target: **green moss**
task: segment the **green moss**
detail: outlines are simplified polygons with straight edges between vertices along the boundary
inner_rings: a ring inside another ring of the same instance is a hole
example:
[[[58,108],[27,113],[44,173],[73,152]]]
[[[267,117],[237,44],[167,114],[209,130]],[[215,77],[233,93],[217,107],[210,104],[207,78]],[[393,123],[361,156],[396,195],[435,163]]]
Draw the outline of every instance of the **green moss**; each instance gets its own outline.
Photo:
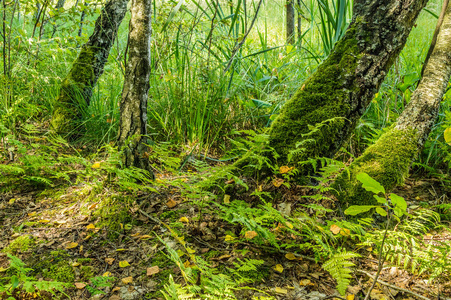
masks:
[[[399,130],[392,128],[389,131],[382,135],[377,142],[366,150],[363,155],[354,161],[349,168],[350,175],[345,169],[337,178],[332,187],[338,191],[337,196],[341,202],[351,205],[367,205],[376,203],[372,193],[365,190],[361,187],[361,183],[356,179],[356,175],[362,172],[366,173],[383,185],[387,191],[402,183],[408,174],[409,168],[418,151],[417,144],[417,137],[414,130]]]
[[[80,274],[83,279],[87,280],[93,277],[94,277],[94,267],[92,266],[81,266],[80,269]]]
[[[75,281],[75,273],[72,266],[68,263],[70,262],[66,260],[62,260],[54,264],[52,264],[48,269],[44,269],[43,272],[43,276],[45,277],[59,282],[72,283]]]
[[[356,36],[356,23],[347,32],[344,38],[336,45],[333,53],[320,65],[316,71],[284,106],[279,116],[271,126],[269,144],[280,155],[283,162],[287,161],[290,153],[294,150],[291,161],[295,164],[304,161],[309,158],[329,156],[337,150],[337,141],[341,138],[340,134],[345,126],[349,126],[344,118],[351,114],[349,96],[351,92],[355,92],[358,88],[355,81],[355,71],[360,54],[360,50]],[[323,123],[318,130],[312,133],[312,125]],[[296,143],[304,141],[301,147],[296,152]]]
[[[88,263],[89,263],[93,260],[89,258],[78,258],[77,261],[77,262],[81,264]]]
[[[33,248],[35,244],[35,242],[31,236],[29,235],[24,235],[18,237],[14,240],[5,248],[4,248],[3,252],[13,254],[15,254],[20,251],[21,252],[25,252]]]

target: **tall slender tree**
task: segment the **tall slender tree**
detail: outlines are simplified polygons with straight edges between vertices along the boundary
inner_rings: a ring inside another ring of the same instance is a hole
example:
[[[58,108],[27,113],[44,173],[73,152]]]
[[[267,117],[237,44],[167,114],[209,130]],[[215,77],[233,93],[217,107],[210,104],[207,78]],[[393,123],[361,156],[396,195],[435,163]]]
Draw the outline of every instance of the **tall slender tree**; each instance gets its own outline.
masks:
[[[339,199],[350,204],[370,204],[375,201],[371,193],[365,191],[356,179],[358,173],[365,172],[380,182],[388,190],[403,182],[408,173],[410,165],[422,148],[437,117],[440,103],[446,91],[451,74],[451,5],[445,0],[443,5],[442,16],[439,20],[444,20],[436,31],[438,33],[435,45],[431,45],[430,55],[424,68],[423,76],[409,103],[399,118],[396,124],[385,133],[356,160],[352,163],[347,172],[343,172],[337,179],[334,186],[339,192]]]
[[[98,79],[102,74],[112,46],[117,35],[118,29],[126,13],[128,0],[108,0],[102,10],[100,15],[96,21],[94,30],[87,43],[83,45],[77,58],[68,74],[62,83],[60,93],[55,105],[51,123],[52,127],[56,132],[67,134],[73,132],[73,122],[81,117],[81,109],[89,105],[92,94],[92,90]],[[81,95],[83,100],[77,102]]]
[[[286,5],[286,28],[287,44],[289,44],[293,45],[295,42],[295,12],[293,2],[295,0],[287,0]]]
[[[128,59],[126,67],[124,84],[120,106],[120,125],[118,139],[118,144],[124,153],[124,165],[128,167],[133,166],[152,172],[150,166],[149,161],[145,154],[147,133],[147,104],[148,98],[150,71],[151,14],[151,0],[132,0],[129,36],[129,44]]]

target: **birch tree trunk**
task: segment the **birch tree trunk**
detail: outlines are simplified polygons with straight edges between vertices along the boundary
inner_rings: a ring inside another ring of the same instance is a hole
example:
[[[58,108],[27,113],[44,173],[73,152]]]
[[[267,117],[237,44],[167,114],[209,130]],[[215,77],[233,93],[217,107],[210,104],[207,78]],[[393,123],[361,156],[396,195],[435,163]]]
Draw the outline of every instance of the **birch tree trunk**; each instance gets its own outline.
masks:
[[[303,83],[301,87],[285,105],[269,130],[269,145],[280,155],[278,163],[297,166],[301,174],[306,174],[312,169],[301,163],[309,159],[320,157],[333,157],[353,131],[358,121],[375,95],[391,66],[403,47],[419,13],[426,4],[428,0],[355,0],[354,5],[354,11],[352,21],[342,39],[335,46],[328,58],[319,66],[314,74]]]
[[[55,105],[51,123],[52,129],[59,133],[68,133],[74,130],[73,125],[73,121],[79,119],[81,115],[81,110],[89,105],[92,94],[92,90],[98,79],[102,74],[111,48],[117,35],[118,29],[126,13],[128,0],[108,0],[96,21],[94,30],[87,43],[83,45],[77,58],[68,74],[62,83],[60,93]]]
[[[129,58],[126,67],[125,78],[120,107],[121,114],[118,141],[119,148],[123,150],[124,154],[124,165],[127,167],[134,166],[148,171],[152,173],[148,159],[145,154],[147,133],[147,108],[150,72],[151,55],[150,51],[151,29],[151,11],[152,9],[150,0],[132,0],[129,39]]]
[[[372,193],[366,192],[355,178],[358,173],[365,172],[378,181],[388,190],[403,182],[409,171],[410,165],[422,148],[437,117],[441,100],[445,93],[451,74],[451,4],[444,4],[444,18],[439,30],[436,43],[425,67],[423,76],[409,103],[394,126],[379,138],[377,142],[366,150],[363,155],[353,162],[350,167],[350,175],[346,172],[341,173],[333,186],[339,191],[339,199],[350,204],[367,204],[375,202]]]

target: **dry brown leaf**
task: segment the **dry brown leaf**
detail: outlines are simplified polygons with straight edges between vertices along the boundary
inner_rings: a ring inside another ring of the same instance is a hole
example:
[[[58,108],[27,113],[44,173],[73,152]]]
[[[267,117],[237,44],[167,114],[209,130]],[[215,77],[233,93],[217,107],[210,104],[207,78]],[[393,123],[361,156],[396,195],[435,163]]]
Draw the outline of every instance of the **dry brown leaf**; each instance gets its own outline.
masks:
[[[252,239],[256,237],[258,235],[257,232],[253,231],[247,231],[245,234],[245,238],[248,239]]]
[[[86,284],[81,282],[76,282],[75,285],[77,289],[82,289],[86,287]]]
[[[232,257],[230,256],[232,255],[225,254],[217,258],[217,260],[222,260],[228,258]]]
[[[313,285],[309,279],[304,279],[300,281],[299,284],[301,286]]]
[[[115,258],[111,258],[107,257],[106,259],[105,257],[105,262],[109,264],[110,265],[112,265],[115,260]]]
[[[333,234],[335,235],[339,233],[341,229],[340,227],[334,224],[332,225],[331,225],[330,229]]]
[[[172,199],[170,199],[166,204],[168,208],[172,208],[175,207],[178,203]]]
[[[88,209],[90,210],[94,210],[97,206],[98,203],[95,203],[91,205],[91,207],[90,205]]]
[[[120,287],[114,287],[112,290],[113,294],[115,291],[119,291],[120,289]]]
[[[147,268],[147,276],[151,276],[155,274],[159,273],[160,270],[158,266],[153,266],[149,268]]]
[[[72,243],[68,243],[65,248],[68,249],[72,249],[77,247],[78,245],[78,243],[74,242],[70,242]]]
[[[272,182],[275,187],[280,187],[284,182],[284,180],[280,178],[274,178]]]
[[[133,277],[131,276],[123,278],[121,280],[124,284],[128,284],[133,282]]]

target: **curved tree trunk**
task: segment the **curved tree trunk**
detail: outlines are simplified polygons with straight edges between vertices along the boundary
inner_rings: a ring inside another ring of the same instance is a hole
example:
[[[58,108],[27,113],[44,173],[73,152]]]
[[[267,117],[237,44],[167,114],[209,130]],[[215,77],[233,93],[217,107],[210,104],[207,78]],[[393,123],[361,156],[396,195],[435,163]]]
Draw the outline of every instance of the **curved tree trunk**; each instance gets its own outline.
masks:
[[[318,67],[316,71],[284,106],[279,116],[273,123],[269,132],[269,145],[280,155],[279,162],[297,166],[301,174],[307,174],[311,169],[301,163],[310,158],[323,157],[332,157],[349,137],[355,127],[358,120],[362,115],[379,88],[389,69],[402,49],[420,11],[426,4],[428,0],[355,0],[353,19],[341,41],[337,43],[328,58]]]
[[[333,186],[339,191],[339,199],[350,204],[368,204],[374,201],[371,193],[365,191],[356,179],[358,173],[365,172],[378,181],[388,190],[403,182],[408,173],[410,165],[422,148],[437,117],[440,103],[445,92],[451,75],[451,5],[448,4],[439,32],[435,46],[424,70],[424,75],[406,108],[399,118],[396,124],[375,143],[366,150],[363,155],[353,162],[350,167],[350,176],[347,171],[340,174]]]
[[[121,114],[118,141],[119,146],[124,152],[124,165],[127,167],[134,166],[152,172],[150,166],[149,161],[145,154],[147,133],[147,107],[148,93],[150,86],[149,82],[150,74],[150,58],[151,21],[151,1],[147,0],[132,0],[129,39],[129,58],[126,67],[124,86],[122,93],[122,99],[120,105]]]
[[[109,0],[105,5],[100,15],[96,21],[94,30],[87,43],[82,46],[78,57],[73,64],[72,68],[62,83],[60,93],[55,105],[51,123],[53,130],[59,133],[67,133],[73,131],[72,124],[73,121],[80,118],[80,114],[81,109],[89,105],[92,94],[92,90],[98,79],[102,74],[111,48],[117,35],[118,29],[126,13],[128,0]]]

